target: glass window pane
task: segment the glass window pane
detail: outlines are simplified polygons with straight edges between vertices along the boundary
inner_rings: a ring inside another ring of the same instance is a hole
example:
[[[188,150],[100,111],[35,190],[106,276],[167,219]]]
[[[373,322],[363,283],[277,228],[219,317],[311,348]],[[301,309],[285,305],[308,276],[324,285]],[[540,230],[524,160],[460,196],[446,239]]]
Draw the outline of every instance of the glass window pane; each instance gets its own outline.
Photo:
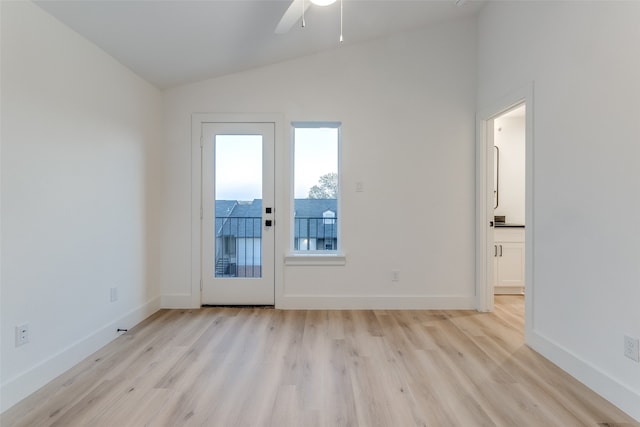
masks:
[[[306,126],[304,127],[294,127],[294,232],[292,248],[297,251],[338,251],[338,237],[339,163],[339,127],[318,127]]]

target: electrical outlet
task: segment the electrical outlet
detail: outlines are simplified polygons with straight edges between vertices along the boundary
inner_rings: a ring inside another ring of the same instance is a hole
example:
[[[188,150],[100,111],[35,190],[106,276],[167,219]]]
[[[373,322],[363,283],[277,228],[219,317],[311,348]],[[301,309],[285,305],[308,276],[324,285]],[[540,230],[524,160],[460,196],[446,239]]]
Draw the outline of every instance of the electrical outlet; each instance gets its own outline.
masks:
[[[26,324],[19,325],[15,327],[15,346],[18,347],[29,343],[29,323],[24,323]]]
[[[392,282],[399,282],[400,280],[400,271],[398,270],[393,270],[392,273],[391,278]]]
[[[111,288],[110,289],[110,302],[116,302],[118,299],[118,291],[117,287],[113,287]]]
[[[640,341],[638,338],[634,338],[624,335],[624,355],[629,358],[636,362],[640,362]]]

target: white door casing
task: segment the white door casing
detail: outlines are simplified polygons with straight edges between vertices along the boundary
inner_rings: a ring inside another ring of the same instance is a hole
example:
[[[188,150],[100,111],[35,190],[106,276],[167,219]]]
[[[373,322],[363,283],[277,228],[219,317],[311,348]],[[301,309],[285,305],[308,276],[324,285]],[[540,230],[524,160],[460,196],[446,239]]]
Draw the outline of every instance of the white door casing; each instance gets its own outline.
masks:
[[[204,140],[203,125],[210,123],[267,123],[274,126],[274,154],[279,153],[279,158],[270,163],[278,162],[281,166],[275,170],[275,180],[282,185],[286,174],[279,169],[285,170],[288,166],[288,159],[283,150],[278,150],[277,146],[283,142],[283,128],[284,118],[281,114],[273,113],[193,113],[191,119],[191,249],[190,253],[191,267],[190,292],[186,294],[171,295],[169,307],[183,308],[188,307],[197,308],[203,305],[202,294],[204,282],[202,273],[203,269],[202,225],[203,209],[202,203],[203,181],[202,171]],[[272,304],[278,305],[282,291],[282,280],[283,272],[282,265],[271,263],[274,270],[275,282],[274,291],[275,295],[270,298]],[[274,209],[274,224],[279,220],[282,225],[282,214],[287,211],[286,199],[281,192],[275,192],[276,199]],[[272,231],[275,236],[275,247],[274,254],[283,252],[283,237],[278,229],[274,226]]]

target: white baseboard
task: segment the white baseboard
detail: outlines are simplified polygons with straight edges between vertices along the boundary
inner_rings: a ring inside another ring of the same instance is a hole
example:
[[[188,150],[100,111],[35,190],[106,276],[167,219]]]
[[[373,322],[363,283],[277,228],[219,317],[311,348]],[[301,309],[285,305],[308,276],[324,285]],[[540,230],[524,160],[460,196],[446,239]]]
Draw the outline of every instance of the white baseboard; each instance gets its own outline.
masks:
[[[193,299],[191,294],[166,294],[161,296],[161,308],[172,309],[179,309],[198,308],[193,306]]]
[[[476,310],[476,301],[474,296],[410,296],[386,295],[366,296],[344,295],[323,295],[319,296],[309,295],[297,295],[289,294],[277,299],[276,308],[281,309],[398,309],[408,310],[413,309],[463,309]],[[192,295],[188,294],[166,294],[161,297],[161,308],[172,309],[183,309],[194,308]]]
[[[347,295],[304,295],[288,294],[276,299],[276,309],[283,309],[395,309],[404,310],[419,309],[448,309],[453,310],[460,309],[476,310],[476,300],[474,296],[415,296],[381,295],[369,296]],[[166,294],[161,296],[161,308],[172,309],[180,309],[199,308],[194,305],[192,294]]]
[[[446,309],[454,310],[460,309],[476,310],[476,300],[474,296],[418,296],[378,295],[374,296],[324,295],[320,296],[298,295],[288,294],[279,299],[276,308],[281,309],[367,309],[411,310]]]
[[[525,288],[521,286],[494,286],[494,295],[524,295],[525,291]]]
[[[534,330],[531,334],[528,344],[536,351],[617,407],[640,422],[640,393],[631,389],[624,384],[611,377],[595,366],[581,359],[563,347],[543,336]]]
[[[5,411],[81,361],[117,337],[116,328],[123,328],[129,329],[159,310],[161,298],[157,297],[113,321],[48,358],[28,370],[9,380],[0,386],[0,413]]]

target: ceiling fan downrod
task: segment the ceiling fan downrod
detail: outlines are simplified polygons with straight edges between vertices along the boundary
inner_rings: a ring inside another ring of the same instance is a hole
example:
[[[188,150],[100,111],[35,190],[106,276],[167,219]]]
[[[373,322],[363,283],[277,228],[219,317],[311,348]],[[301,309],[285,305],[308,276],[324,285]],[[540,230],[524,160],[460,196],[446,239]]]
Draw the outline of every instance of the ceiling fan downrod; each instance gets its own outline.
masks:
[[[302,23],[301,25],[303,29],[306,25],[305,18],[305,0],[302,0]]]
[[[340,35],[339,42],[342,43],[343,43],[344,39],[343,38],[343,0],[340,0]]]
[[[339,42],[342,43],[344,42],[343,31],[343,0],[340,0],[340,31]],[[322,6],[326,6],[334,3],[337,0],[309,0],[314,4]],[[301,27],[304,28],[306,27],[305,14],[306,5],[305,4],[305,0],[301,0],[302,10],[302,18]]]

